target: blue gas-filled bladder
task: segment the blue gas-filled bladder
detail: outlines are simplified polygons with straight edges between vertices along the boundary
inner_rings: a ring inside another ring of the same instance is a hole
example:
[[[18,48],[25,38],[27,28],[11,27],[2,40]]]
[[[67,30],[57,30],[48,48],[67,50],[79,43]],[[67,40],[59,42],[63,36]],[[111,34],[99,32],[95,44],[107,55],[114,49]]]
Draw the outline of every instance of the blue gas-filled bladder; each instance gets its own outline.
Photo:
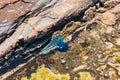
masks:
[[[50,42],[47,46],[42,49],[41,52],[42,54],[46,54],[52,50],[57,49],[64,50],[68,49],[68,45],[64,42],[60,35],[57,34]]]

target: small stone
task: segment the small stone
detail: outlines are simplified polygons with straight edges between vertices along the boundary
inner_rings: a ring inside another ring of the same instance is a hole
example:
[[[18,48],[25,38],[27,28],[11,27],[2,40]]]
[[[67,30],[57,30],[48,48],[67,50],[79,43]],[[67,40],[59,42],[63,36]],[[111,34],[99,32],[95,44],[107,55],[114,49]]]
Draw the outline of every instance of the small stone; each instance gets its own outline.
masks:
[[[112,33],[111,37],[114,38],[117,36],[113,34]]]
[[[68,70],[69,68],[70,67],[66,66],[65,69]]]
[[[84,56],[82,57],[85,62],[88,58],[88,56]]]
[[[66,37],[64,41],[67,42],[72,40],[72,35],[70,35]]]
[[[103,71],[99,68],[95,69],[99,72]]]
[[[109,74],[104,74],[104,78],[109,78]]]
[[[18,38],[18,40],[24,39],[23,38],[23,36],[21,34]]]
[[[64,59],[59,60],[61,61],[61,64],[65,64],[66,62],[66,60]]]

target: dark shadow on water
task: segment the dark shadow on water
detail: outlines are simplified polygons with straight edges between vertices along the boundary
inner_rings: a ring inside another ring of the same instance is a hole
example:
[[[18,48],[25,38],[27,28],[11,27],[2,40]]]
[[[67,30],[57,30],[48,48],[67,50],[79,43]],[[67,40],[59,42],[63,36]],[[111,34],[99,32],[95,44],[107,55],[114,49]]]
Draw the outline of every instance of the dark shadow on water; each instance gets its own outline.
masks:
[[[20,58],[18,59],[17,59],[8,66],[0,70],[0,75],[2,75],[9,71],[10,71],[15,68],[19,65],[27,62],[30,58],[26,59]]]

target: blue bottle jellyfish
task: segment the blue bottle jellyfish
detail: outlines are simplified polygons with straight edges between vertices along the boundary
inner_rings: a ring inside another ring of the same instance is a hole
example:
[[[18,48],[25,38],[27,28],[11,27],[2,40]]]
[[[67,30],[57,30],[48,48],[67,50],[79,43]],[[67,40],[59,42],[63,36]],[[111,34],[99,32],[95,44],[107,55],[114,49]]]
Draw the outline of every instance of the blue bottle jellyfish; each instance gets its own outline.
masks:
[[[50,42],[47,46],[42,49],[41,52],[42,54],[46,54],[52,50],[57,49],[64,50],[68,49],[68,45],[64,42],[60,35],[57,34]]]

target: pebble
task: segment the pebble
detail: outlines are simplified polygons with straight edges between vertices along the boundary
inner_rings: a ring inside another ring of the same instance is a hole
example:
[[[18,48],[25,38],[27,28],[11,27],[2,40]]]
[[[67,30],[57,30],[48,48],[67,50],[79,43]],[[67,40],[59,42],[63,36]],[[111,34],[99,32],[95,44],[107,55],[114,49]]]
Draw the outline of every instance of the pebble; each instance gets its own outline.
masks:
[[[18,40],[24,39],[23,38],[23,36],[21,34],[18,38]]]
[[[99,68],[96,70],[101,73],[103,71]]]
[[[68,70],[69,68],[70,67],[66,66],[65,69]]]
[[[109,74],[104,74],[104,78],[109,78]]]
[[[82,58],[85,62],[89,57],[87,56],[82,56]]]
[[[61,61],[61,64],[65,64],[66,62],[66,60],[64,59],[59,60]]]

